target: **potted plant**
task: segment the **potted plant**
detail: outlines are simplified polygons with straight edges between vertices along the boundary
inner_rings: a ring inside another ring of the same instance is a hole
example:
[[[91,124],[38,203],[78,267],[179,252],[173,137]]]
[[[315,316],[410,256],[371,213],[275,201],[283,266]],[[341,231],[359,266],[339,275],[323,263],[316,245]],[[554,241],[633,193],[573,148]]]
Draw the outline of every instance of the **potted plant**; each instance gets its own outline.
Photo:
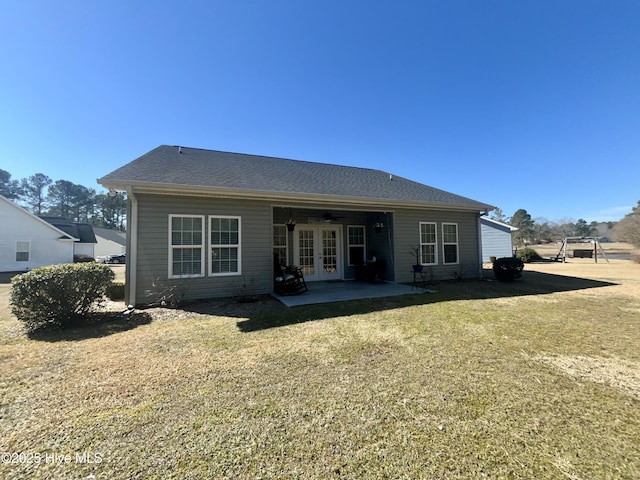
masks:
[[[418,246],[415,246],[411,247],[411,253],[414,258],[415,258],[415,262],[412,268],[414,272],[419,273],[417,272],[422,272],[423,268],[423,265],[421,265],[421,248],[418,244]]]
[[[289,232],[293,232],[295,228],[296,222],[292,219],[290,218],[285,224]]]

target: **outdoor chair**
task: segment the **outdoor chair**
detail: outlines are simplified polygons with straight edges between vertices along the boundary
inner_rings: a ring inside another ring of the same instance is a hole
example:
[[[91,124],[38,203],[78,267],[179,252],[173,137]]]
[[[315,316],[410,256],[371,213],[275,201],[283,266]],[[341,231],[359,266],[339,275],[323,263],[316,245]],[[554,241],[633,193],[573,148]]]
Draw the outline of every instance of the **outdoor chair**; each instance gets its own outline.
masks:
[[[277,295],[293,295],[302,293],[308,291],[302,270],[298,267],[292,266],[283,267],[278,263],[276,263],[275,267],[274,290]]]
[[[378,260],[368,265],[369,269],[367,279],[371,283],[384,282],[385,275],[386,271],[386,260]]]

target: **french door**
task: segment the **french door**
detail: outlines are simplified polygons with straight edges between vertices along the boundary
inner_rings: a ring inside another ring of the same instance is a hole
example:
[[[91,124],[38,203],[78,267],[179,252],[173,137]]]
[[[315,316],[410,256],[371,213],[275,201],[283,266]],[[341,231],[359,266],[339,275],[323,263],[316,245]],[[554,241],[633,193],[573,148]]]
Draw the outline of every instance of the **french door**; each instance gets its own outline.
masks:
[[[302,270],[306,280],[312,281],[317,280],[342,279],[342,263],[341,226],[334,226],[297,225],[294,234],[294,261]]]

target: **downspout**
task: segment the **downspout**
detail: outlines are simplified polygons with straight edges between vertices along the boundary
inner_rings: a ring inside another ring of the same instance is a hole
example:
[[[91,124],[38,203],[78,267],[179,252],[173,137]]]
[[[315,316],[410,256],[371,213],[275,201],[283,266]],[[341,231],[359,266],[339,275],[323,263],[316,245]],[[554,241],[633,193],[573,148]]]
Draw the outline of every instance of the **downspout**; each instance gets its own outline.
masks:
[[[479,261],[478,266],[478,270],[479,278],[482,279],[483,277],[483,262],[482,239],[482,230],[481,217],[482,213],[480,211],[477,215],[477,226],[478,236],[477,234],[478,242],[478,259]]]
[[[135,306],[136,302],[137,268],[138,222],[138,202],[136,196],[134,195],[132,187],[128,186],[126,191],[130,204],[130,216],[127,227],[128,233],[128,243],[126,255],[126,262],[127,296],[125,300],[127,304]]]

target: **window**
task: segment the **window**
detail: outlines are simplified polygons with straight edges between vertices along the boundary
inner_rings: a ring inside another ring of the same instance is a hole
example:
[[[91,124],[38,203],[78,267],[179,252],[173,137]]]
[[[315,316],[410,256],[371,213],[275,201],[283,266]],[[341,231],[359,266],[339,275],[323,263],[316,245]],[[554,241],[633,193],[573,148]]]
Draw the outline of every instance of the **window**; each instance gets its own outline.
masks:
[[[457,224],[453,223],[442,223],[443,237],[443,242],[444,264],[458,264],[458,241]]]
[[[277,261],[282,265],[286,265],[288,261],[287,240],[287,227],[284,225],[273,225],[273,249],[274,257],[277,257]]]
[[[240,217],[214,216],[209,216],[210,230],[210,252],[211,254],[209,274],[213,276],[226,275],[233,275],[241,273],[240,243]]]
[[[433,265],[437,263],[437,251],[436,244],[437,240],[436,231],[436,223],[426,222],[420,222],[420,241],[421,259],[420,263],[423,265]]]
[[[357,265],[363,265],[365,262],[365,226],[348,226],[348,263],[350,266]]]
[[[18,262],[29,261],[29,256],[30,246],[29,242],[17,242],[16,247],[16,261]]]
[[[204,231],[203,233],[204,220],[204,216],[189,216],[169,215],[169,278],[183,278],[204,276]]]

